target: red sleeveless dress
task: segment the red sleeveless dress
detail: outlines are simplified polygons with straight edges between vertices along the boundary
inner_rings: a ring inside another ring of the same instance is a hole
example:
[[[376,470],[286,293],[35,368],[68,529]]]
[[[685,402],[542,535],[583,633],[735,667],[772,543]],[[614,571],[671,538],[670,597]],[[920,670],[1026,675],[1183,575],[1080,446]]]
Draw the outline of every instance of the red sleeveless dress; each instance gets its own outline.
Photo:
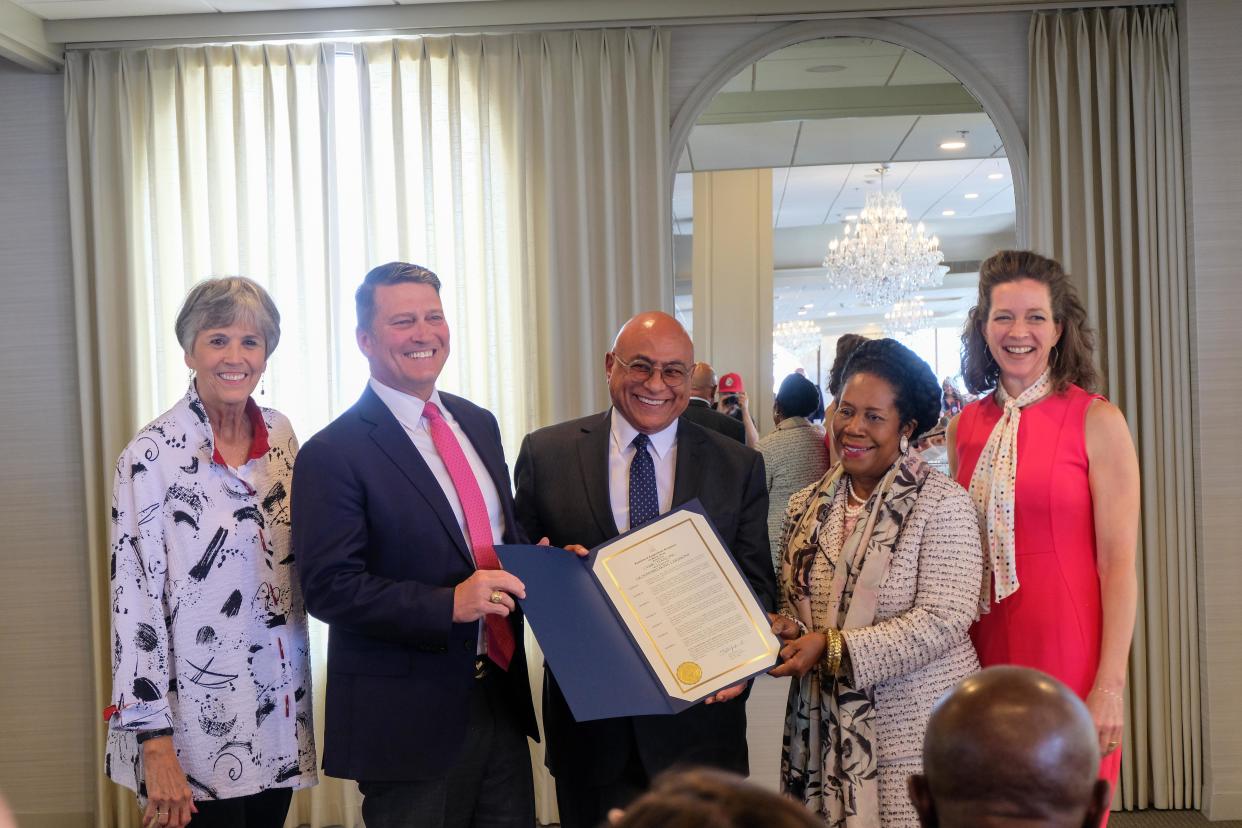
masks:
[[[1092,401],[1103,398],[1072,385],[1062,394],[1053,394],[1022,410],[1017,443],[1018,455],[1015,498],[1015,541],[1018,590],[1000,603],[992,601],[990,612],[981,616],[970,631],[982,666],[1010,664],[1037,668],[1061,680],[1084,700],[1093,686],[1099,659],[1102,630],[1100,585],[1096,565],[1095,528],[1085,440],[1085,416]],[[958,482],[967,489],[981,452],[1003,411],[992,394],[965,407],[957,424]],[[1116,787],[1121,755],[1120,748],[1103,759],[1100,776]]]

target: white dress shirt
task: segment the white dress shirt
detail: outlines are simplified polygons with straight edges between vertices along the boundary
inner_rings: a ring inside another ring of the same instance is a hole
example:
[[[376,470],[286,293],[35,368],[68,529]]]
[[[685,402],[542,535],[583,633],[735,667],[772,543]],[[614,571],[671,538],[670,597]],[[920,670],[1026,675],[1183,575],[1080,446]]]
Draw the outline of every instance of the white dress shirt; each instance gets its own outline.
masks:
[[[446,497],[469,548],[469,537],[460,500],[450,475],[433,442],[428,423],[422,416],[426,401],[387,386],[372,377],[368,383],[397,419],[428,466]],[[434,391],[428,401],[436,404],[461,446],[475,476],[487,507],[494,546],[502,543],[505,526],[498,491],[487,469],[471,442],[442,401],[438,391]]]
[[[629,492],[630,466],[636,450],[631,444],[639,432],[614,408],[611,412],[611,423],[608,459],[610,504],[615,523],[621,533],[629,530]],[[668,512],[672,505],[676,465],[678,420],[659,432],[650,435],[647,449],[653,457],[660,514]]]

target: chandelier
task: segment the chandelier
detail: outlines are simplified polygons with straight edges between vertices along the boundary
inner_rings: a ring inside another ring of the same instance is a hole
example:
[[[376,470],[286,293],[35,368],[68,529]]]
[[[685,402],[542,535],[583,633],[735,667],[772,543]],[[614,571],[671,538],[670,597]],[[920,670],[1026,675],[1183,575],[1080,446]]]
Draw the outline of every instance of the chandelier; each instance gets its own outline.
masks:
[[[856,224],[845,224],[842,238],[831,240],[823,265],[827,270],[828,281],[835,288],[855,295],[862,304],[870,306],[890,305],[920,289],[941,285],[948,268],[941,264],[944,256],[936,236],[927,239],[923,223],[912,228],[898,192],[869,193]],[[888,171],[886,165],[880,169],[881,176]]]
[[[822,341],[822,333],[820,327],[812,321],[801,319],[778,323],[773,330],[773,338],[779,345],[792,354],[799,355],[818,350]]]
[[[885,327],[890,334],[895,335],[908,334],[923,328],[927,327],[931,324],[934,314],[932,310],[926,306],[921,295],[910,299],[897,301],[884,316],[886,323]]]

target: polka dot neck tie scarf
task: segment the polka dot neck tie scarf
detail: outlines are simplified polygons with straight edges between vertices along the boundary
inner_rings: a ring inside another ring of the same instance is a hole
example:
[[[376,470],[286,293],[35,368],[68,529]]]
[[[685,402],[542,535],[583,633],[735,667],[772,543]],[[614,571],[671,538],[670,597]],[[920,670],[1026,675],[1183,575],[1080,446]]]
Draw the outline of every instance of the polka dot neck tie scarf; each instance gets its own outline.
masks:
[[[997,401],[1003,408],[1003,414],[994,427],[980,455],[970,481],[969,492],[978,513],[984,552],[984,574],[980,597],[979,612],[985,615],[990,609],[990,599],[993,585],[997,603],[1012,594],[1020,588],[1016,570],[1014,528],[1014,506],[1018,455],[1017,440],[1022,409],[1042,399],[1052,391],[1050,371],[1046,370],[1039,378],[1016,398],[1010,396],[999,383],[995,392]]]
[[[468,540],[478,569],[502,569],[493,546],[491,524],[484,498],[472,468],[451,428],[436,405],[428,401],[424,407],[423,416],[427,419],[433,443],[450,476],[459,499],[466,524]],[[489,614],[484,619],[488,657],[502,669],[508,670],[515,648],[515,637],[508,619]]]
[[[630,467],[629,494],[629,530],[634,529],[656,518],[659,513],[659,506],[653,458],[647,448],[650,443],[648,435],[639,433],[630,444],[636,449]]]

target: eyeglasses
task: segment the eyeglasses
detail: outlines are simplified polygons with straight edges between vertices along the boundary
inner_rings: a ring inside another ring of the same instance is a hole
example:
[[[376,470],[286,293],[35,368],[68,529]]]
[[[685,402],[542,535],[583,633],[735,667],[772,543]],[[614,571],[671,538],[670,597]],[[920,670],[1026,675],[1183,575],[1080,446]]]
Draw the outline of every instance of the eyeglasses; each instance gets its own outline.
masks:
[[[626,369],[629,378],[641,382],[645,382],[658,372],[666,386],[673,388],[678,387],[684,384],[689,374],[687,367],[677,363],[657,367],[645,360],[637,359],[628,363],[614,352],[612,355],[614,360]]]

